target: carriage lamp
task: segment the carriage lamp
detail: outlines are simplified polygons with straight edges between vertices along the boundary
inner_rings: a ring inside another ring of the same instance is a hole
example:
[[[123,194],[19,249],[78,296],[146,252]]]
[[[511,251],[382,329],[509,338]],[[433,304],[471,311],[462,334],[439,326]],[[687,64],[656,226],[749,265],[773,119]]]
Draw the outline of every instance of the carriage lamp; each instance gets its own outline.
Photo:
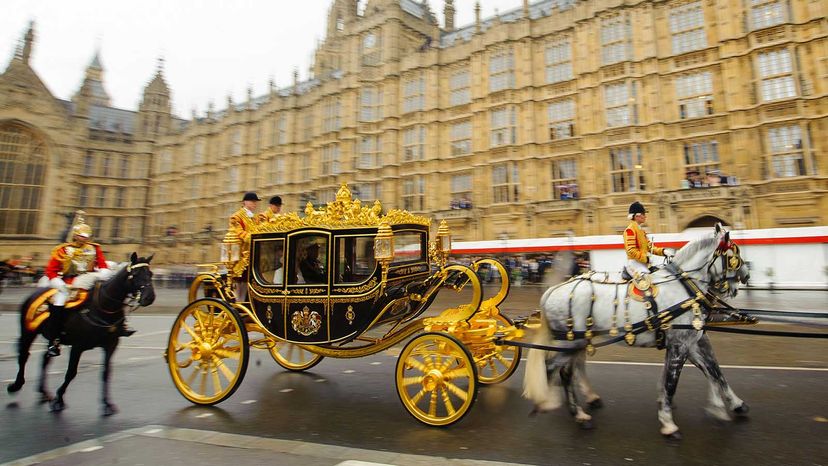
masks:
[[[451,252],[451,236],[450,229],[445,220],[442,220],[438,228],[437,235],[437,248],[441,258],[442,265],[444,266]]]
[[[241,241],[236,234],[228,230],[222,241],[220,259],[229,269],[232,269],[234,264],[238,262],[241,258]]]
[[[387,223],[383,222],[379,226],[374,242],[374,257],[381,265],[381,272],[382,274],[380,288],[380,294],[387,283],[387,276],[390,263],[393,259],[394,255],[394,238],[392,229]]]

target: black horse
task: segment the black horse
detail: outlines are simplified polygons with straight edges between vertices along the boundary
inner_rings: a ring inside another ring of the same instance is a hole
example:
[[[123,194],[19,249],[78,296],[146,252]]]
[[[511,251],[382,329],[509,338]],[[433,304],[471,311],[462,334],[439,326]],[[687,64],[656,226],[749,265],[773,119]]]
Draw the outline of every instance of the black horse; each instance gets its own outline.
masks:
[[[50,358],[44,353],[38,390],[41,394],[41,402],[50,402],[51,411],[60,411],[65,408],[64,395],[67,388],[76,375],[81,354],[87,350],[98,347],[104,349],[103,386],[102,395],[103,415],[108,416],[117,412],[116,406],[109,401],[109,382],[111,358],[119,342],[118,328],[126,318],[124,301],[128,298],[136,300],[139,306],[148,306],[152,304],[155,297],[149,265],[152,257],[140,258],[134,252],[127,266],[121,269],[107,281],[91,290],[84,306],[65,312],[61,342],[71,346],[70,359],[64,382],[59,388],[54,398],[48,391],[46,385],[47,368]],[[19,391],[25,383],[24,373],[30,347],[38,334],[42,334],[50,326],[44,323],[31,332],[27,327],[26,322],[27,308],[46,290],[40,289],[27,299],[21,307],[21,335],[18,348],[19,371],[15,381],[6,387],[10,394]]]

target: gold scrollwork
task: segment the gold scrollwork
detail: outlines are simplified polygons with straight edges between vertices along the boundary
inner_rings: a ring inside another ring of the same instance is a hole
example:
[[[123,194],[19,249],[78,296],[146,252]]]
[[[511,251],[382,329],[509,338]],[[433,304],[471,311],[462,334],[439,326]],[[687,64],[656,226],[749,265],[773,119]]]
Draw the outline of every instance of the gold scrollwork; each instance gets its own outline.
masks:
[[[426,226],[430,226],[431,222],[430,218],[415,215],[407,211],[394,209],[382,216],[382,204],[377,200],[370,206],[362,206],[362,201],[353,198],[347,184],[343,183],[336,195],[336,200],[328,203],[324,208],[317,209],[309,202],[304,211],[305,216],[301,217],[295,212],[275,215],[266,222],[262,222],[252,227],[252,233],[286,232],[305,227],[340,228],[345,228],[357,226],[378,226],[383,221],[390,225],[405,224],[414,224]]]
[[[371,289],[377,286],[377,280],[375,276],[368,282],[363,285],[354,287],[336,288],[335,287],[334,292],[338,293],[347,294],[357,294],[362,293]]]
[[[352,325],[355,318],[355,314],[353,310],[353,306],[349,305],[346,312],[345,316],[348,321],[349,325]]]
[[[258,293],[268,295],[278,294],[280,291],[279,289],[264,287],[255,282],[250,282],[250,287]]]

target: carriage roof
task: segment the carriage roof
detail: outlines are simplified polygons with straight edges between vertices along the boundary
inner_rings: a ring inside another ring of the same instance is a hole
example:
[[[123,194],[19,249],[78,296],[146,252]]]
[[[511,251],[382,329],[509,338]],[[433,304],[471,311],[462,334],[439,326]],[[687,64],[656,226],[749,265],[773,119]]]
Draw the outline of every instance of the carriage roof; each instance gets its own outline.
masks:
[[[304,211],[304,217],[300,217],[298,213],[292,212],[277,215],[269,221],[256,225],[252,229],[252,235],[267,233],[283,233],[310,227],[327,230],[351,230],[364,228],[375,229],[382,224],[387,224],[392,227],[396,225],[418,225],[428,228],[431,224],[430,218],[413,214],[405,210],[393,209],[382,215],[382,204],[377,199],[371,206],[363,206],[361,200],[353,198],[350,190],[344,182],[336,194],[335,200],[318,209],[309,201]]]

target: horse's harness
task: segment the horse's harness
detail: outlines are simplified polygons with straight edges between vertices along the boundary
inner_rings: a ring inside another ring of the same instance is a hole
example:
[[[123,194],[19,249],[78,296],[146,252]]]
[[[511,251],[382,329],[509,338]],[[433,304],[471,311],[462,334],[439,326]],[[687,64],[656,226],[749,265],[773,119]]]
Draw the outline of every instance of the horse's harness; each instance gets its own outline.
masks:
[[[649,315],[642,321],[633,324],[629,319],[629,309],[630,293],[624,298],[624,335],[619,335],[617,320],[619,302],[617,285],[613,302],[615,307],[612,318],[612,327],[605,331],[595,331],[590,328],[594,325],[593,312],[595,298],[593,276],[595,271],[575,277],[566,282],[578,281],[570,292],[568,306],[567,331],[551,331],[556,339],[565,339],[569,341],[584,339],[586,350],[589,355],[594,354],[596,348],[615,343],[623,339],[630,347],[635,343],[636,335],[648,331],[656,331],[656,343],[659,348],[664,348],[664,332],[671,327],[670,322],[689,310],[693,312],[692,328],[697,331],[703,330],[706,318],[719,309],[716,304],[723,304],[717,295],[703,292],[689,274],[706,268],[711,280],[706,281],[715,292],[723,292],[728,290],[730,286],[729,282],[743,264],[737,245],[729,241],[721,241],[709,260],[699,267],[685,271],[674,263],[668,263],[662,268],[671,275],[669,279],[653,283],[649,275],[643,280],[632,279],[631,283],[643,293],[640,298]],[[575,331],[572,304],[577,287],[587,281],[592,289],[589,312],[585,322],[586,331]],[[678,280],[688,293],[688,298],[659,312],[655,298],[657,294],[656,285]],[[754,323],[755,319],[731,311],[729,316],[745,323]],[[716,280],[713,268],[717,260],[721,260],[722,268],[721,277]],[[610,335],[610,339],[593,344],[592,337],[603,334]],[[702,316],[702,307],[707,311],[707,316]],[[560,350],[571,350],[566,347]],[[602,283],[610,283],[605,279]]]
[[[105,290],[102,285],[102,281],[95,284],[94,302],[95,306],[102,314],[112,315],[118,313],[125,306],[130,309],[123,311],[122,317],[115,322],[111,322],[98,318],[91,314],[89,309],[83,309],[80,313],[81,317],[91,325],[102,328],[106,327],[111,328],[115,328],[125,320],[127,316],[140,306],[140,302],[142,291],[150,284],[142,284],[126,295],[127,301],[115,299],[107,295]],[[149,263],[128,264],[126,268],[127,274],[127,282],[133,280],[134,276],[133,270],[137,268],[149,267]],[[121,305],[116,311],[109,311],[101,303],[102,297],[110,302]]]

